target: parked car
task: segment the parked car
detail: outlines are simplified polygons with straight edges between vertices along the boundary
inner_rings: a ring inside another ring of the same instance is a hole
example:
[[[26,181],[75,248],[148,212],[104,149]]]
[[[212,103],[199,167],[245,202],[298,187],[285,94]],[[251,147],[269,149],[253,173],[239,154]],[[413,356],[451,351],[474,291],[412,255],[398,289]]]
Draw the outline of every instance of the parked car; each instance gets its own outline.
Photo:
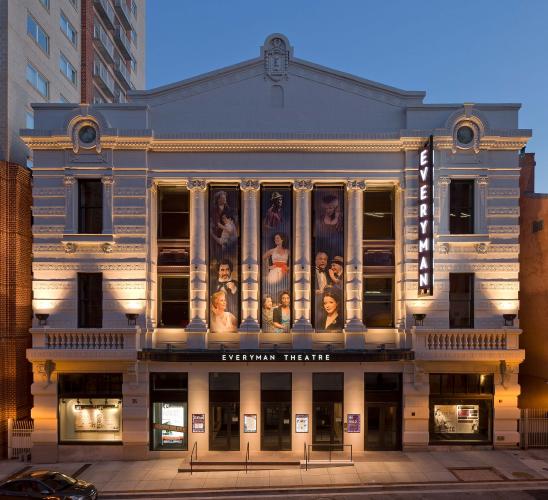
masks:
[[[31,470],[22,473],[6,481],[0,483],[0,500],[12,500],[24,498],[32,498],[54,500],[96,500],[97,496],[97,490],[91,483],[73,478],[60,472],[45,470]]]

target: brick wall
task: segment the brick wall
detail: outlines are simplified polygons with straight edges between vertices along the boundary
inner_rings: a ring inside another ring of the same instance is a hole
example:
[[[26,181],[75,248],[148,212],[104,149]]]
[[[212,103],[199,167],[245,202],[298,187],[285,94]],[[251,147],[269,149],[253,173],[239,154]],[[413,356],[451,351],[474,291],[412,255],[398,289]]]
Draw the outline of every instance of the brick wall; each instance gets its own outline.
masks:
[[[30,392],[31,377],[31,366],[26,360],[26,350],[31,344],[29,331],[32,311],[31,298],[31,207],[32,199],[30,170],[14,163],[0,162],[0,361],[0,428],[0,456],[5,457],[7,450],[7,419],[29,417],[32,403]]]

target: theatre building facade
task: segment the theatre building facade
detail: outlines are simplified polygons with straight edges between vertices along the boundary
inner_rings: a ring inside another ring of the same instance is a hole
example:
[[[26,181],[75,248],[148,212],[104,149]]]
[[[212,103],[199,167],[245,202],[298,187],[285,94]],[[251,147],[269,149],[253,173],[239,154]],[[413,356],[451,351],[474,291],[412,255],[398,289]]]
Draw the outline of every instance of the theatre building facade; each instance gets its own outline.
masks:
[[[133,92],[127,104],[36,104],[34,130],[21,131],[33,153],[33,344],[27,355],[33,366],[33,460],[143,459],[189,453],[197,442],[199,453],[216,450],[259,455],[263,451],[285,451],[302,455],[305,443],[318,450],[403,450],[467,446],[516,447],[518,442],[518,366],[525,354],[519,349],[518,288],[519,152],[531,135],[518,127],[518,104],[424,104],[425,92],[400,90],[297,59],[284,35],[268,36],[258,58],[161,88]]]

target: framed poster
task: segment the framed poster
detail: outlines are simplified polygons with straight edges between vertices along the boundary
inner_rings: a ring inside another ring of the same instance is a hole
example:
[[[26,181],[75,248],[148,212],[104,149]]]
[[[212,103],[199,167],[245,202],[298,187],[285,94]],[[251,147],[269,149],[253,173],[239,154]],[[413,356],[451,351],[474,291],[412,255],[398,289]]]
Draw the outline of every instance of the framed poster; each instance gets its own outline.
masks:
[[[479,431],[479,405],[434,405],[434,422],[435,432],[449,434],[455,433],[468,434],[477,434]]]
[[[347,432],[350,433],[359,433],[360,431],[360,414],[348,414],[347,417]]]
[[[295,432],[298,433],[308,433],[309,431],[309,415],[307,414],[296,414],[295,419]]]
[[[244,433],[256,433],[257,431],[257,414],[244,414]]]
[[[90,431],[99,432],[111,432],[120,430],[120,409],[112,405],[77,405],[74,406],[74,430],[77,432],[86,432]]]
[[[192,432],[195,433],[204,433],[205,431],[205,414],[192,414]]]

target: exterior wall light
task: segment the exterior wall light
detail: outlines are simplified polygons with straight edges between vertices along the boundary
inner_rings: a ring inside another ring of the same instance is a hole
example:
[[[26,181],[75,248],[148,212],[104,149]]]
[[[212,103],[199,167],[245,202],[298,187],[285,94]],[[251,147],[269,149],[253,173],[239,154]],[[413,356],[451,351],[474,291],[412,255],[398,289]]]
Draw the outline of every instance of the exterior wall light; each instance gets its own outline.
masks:
[[[126,313],[125,315],[126,317],[128,322],[128,326],[136,326],[137,319],[139,315],[138,313]]]
[[[514,321],[517,316],[516,314],[503,314],[504,322],[504,326],[514,326]]]
[[[35,315],[38,320],[39,324],[39,326],[45,326],[47,325],[47,321],[49,317],[49,314],[47,313],[36,313]]]
[[[413,313],[414,323],[415,321],[415,326],[423,326],[424,320],[426,316],[426,314],[422,313]]]

